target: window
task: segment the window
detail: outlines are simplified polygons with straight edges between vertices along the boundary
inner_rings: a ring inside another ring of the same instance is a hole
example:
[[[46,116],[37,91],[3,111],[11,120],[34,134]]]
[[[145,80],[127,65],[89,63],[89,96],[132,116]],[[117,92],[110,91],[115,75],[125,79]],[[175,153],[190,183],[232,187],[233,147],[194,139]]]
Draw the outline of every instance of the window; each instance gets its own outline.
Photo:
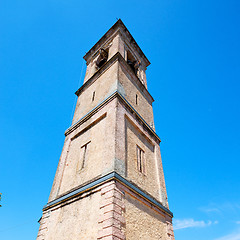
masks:
[[[94,101],[95,97],[95,92],[94,90],[92,97],[92,103]]]
[[[144,174],[144,175],[146,174],[145,159],[145,154],[143,150],[138,146],[137,147],[137,165],[138,171]]]
[[[88,158],[89,149],[90,145],[90,140],[89,142],[82,146],[80,150],[80,157],[78,165],[77,170],[80,171],[85,168]]]
[[[136,93],[136,106],[138,103],[138,95]]]

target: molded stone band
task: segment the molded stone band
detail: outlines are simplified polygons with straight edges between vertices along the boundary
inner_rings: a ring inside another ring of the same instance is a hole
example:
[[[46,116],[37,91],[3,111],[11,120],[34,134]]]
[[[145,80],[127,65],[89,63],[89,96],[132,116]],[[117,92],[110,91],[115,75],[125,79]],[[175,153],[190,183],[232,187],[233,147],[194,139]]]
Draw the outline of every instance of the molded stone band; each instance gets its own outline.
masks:
[[[110,59],[97,71],[75,92],[75,93],[78,97],[81,93],[98,79],[100,75],[104,73],[111,65],[117,61],[119,62],[128,69],[129,69],[129,72],[132,72],[131,68],[129,65],[119,52],[118,52]],[[147,101],[151,103],[155,101],[145,86],[135,74],[132,75],[136,83],[142,91]]]
[[[170,216],[173,217],[173,213],[159,202],[149,195],[144,192],[124,178],[117,173],[116,172],[112,172],[96,180],[69,193],[55,200],[50,202],[44,206],[43,211],[47,210],[59,204],[76,197],[83,193],[91,190],[111,180],[116,180],[118,181],[134,192],[139,195],[151,204],[155,206]]]
[[[117,97],[124,102],[127,107],[136,114],[136,115],[145,126],[148,130],[150,132],[151,132],[158,141],[161,142],[160,138],[159,137],[155,132],[146,122],[133,107],[122,95],[119,91],[116,90],[116,91],[111,94],[89,112],[85,115],[78,121],[75,123],[65,131],[65,136],[66,136],[76,129],[79,126],[84,122],[86,121],[92,116],[102,107],[112,100],[116,97]]]

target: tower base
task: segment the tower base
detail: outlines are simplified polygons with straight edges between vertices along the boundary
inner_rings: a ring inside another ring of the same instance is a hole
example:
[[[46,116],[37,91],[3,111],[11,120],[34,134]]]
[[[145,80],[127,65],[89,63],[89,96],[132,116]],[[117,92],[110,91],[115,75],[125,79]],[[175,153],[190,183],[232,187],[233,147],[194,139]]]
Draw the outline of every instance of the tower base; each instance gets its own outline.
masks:
[[[172,224],[172,213],[159,202],[149,195],[116,173],[113,172],[105,176],[99,178],[68,193],[61,196],[57,199],[47,204],[43,209],[43,215],[40,221],[40,227],[37,240],[72,240],[80,239],[93,240],[139,240],[137,239],[146,240],[174,240]]]

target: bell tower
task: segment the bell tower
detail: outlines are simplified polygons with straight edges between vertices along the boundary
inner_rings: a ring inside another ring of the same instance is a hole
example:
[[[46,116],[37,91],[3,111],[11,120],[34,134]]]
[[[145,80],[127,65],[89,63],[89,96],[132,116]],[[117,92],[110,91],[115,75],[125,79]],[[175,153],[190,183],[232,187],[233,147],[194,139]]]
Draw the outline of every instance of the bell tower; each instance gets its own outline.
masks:
[[[92,48],[88,51],[84,57],[87,67],[84,83],[75,93],[78,98],[72,124],[65,132],[66,137],[48,203],[44,206],[37,240],[74,240],[78,239],[95,240],[139,240],[173,240],[172,213],[169,209],[160,152],[160,139],[155,131],[152,104],[154,100],[147,89],[146,70],[150,63],[122,21],[118,20]]]

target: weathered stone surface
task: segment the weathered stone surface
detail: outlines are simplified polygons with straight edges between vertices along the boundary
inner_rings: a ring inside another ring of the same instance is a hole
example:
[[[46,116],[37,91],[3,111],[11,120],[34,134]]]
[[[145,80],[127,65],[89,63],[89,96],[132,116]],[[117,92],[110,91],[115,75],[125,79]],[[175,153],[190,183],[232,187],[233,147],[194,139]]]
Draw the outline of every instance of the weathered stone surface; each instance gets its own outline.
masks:
[[[81,239],[122,240],[151,239],[174,240],[172,225],[172,215],[169,211],[160,150],[160,140],[154,130],[154,123],[152,105],[153,99],[148,91],[145,70],[150,63],[121,21],[120,19],[105,35],[84,57],[87,63],[87,69],[83,86],[76,93],[78,98],[72,125],[65,133],[66,137],[49,199],[48,205],[44,208],[37,240],[70,240]],[[114,178],[98,181],[108,175],[117,173],[128,182]],[[104,49],[104,60],[102,64],[99,55],[100,49]]]

